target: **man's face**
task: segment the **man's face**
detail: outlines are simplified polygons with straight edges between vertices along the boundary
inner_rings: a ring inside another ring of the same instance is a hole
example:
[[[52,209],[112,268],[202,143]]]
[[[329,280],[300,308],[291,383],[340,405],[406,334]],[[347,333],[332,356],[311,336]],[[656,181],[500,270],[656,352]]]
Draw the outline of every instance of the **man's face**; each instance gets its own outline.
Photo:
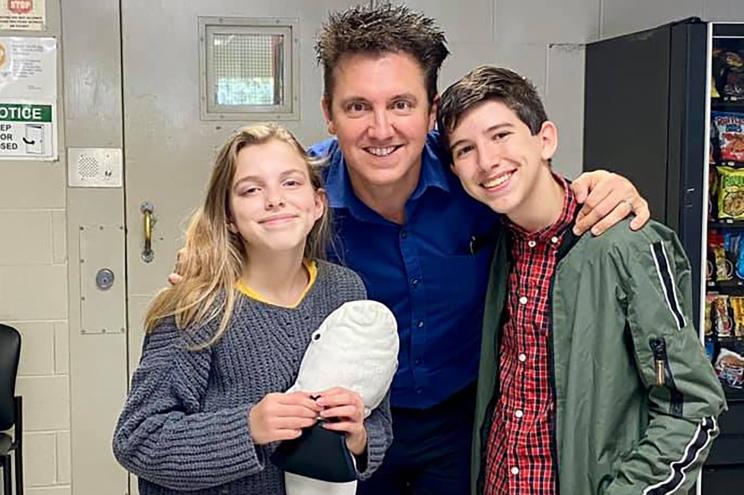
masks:
[[[331,102],[323,100],[323,107],[328,125],[329,132],[336,135],[353,181],[377,187],[418,180],[422,153],[428,131],[433,128],[436,109],[428,103],[424,72],[418,63],[410,55],[401,53],[387,53],[380,56],[357,54],[342,58],[334,70],[334,84]]]
[[[534,204],[534,198],[530,198],[543,174],[549,173],[548,161],[556,150],[557,136],[554,124],[546,120],[539,132],[533,136],[528,127],[513,111],[500,101],[488,100],[469,110],[449,136],[450,148],[453,159],[453,168],[469,195],[491,207],[494,211],[508,215],[529,204]]]

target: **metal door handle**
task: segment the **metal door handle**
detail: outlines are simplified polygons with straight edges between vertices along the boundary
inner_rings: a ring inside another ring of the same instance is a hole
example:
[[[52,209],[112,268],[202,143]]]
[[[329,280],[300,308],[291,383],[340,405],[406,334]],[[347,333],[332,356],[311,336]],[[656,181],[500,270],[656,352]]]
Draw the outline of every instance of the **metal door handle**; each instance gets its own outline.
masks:
[[[152,237],[155,220],[153,216],[154,206],[148,202],[142,202],[140,209],[143,215],[144,248],[141,254],[142,260],[147,263],[150,263],[154,258],[154,253],[152,249]]]

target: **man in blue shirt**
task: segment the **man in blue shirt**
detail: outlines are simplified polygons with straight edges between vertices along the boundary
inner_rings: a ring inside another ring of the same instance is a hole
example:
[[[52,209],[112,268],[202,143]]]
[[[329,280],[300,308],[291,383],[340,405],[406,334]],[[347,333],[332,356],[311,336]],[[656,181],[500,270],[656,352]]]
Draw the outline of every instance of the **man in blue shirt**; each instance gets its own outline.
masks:
[[[433,20],[402,6],[383,5],[378,7],[358,6],[329,16],[319,35],[316,50],[325,77],[322,105],[329,132],[337,137],[311,146],[311,153],[330,158],[325,187],[334,216],[338,244],[332,256],[361,275],[371,298],[387,304],[397,316],[400,339],[399,366],[392,387],[394,441],[380,470],[368,481],[360,484],[358,494],[396,495],[405,493],[455,495],[469,492],[469,464],[474,402],[473,385],[477,375],[480,334],[492,238],[499,234],[497,216],[466,195],[449,168],[449,161],[433,129],[438,98],[436,85],[439,68],[448,54],[443,33]],[[604,171],[580,176],[572,185],[578,200],[586,205],[576,225],[582,231],[604,217],[591,231],[598,233],[634,211],[634,228],[641,227],[649,217],[646,203],[627,180]]]
[[[449,167],[449,158],[433,128],[436,115],[438,71],[448,53],[443,32],[433,20],[402,6],[383,5],[375,7],[359,6],[331,15],[319,34],[316,50],[324,79],[323,109],[329,133],[336,137],[310,147],[313,154],[329,158],[325,189],[335,218],[336,245],[330,257],[356,271],[364,281],[370,298],[384,303],[395,312],[400,336],[399,367],[393,382],[391,395],[394,441],[377,473],[357,489],[361,495],[463,495],[469,492],[470,452],[482,317],[492,240],[499,234],[497,214],[467,195]],[[647,205],[627,179],[601,171],[581,175],[572,185],[578,202],[585,204],[577,219],[577,234],[589,228],[597,235],[632,212],[637,216],[631,226],[638,229],[650,218]]]

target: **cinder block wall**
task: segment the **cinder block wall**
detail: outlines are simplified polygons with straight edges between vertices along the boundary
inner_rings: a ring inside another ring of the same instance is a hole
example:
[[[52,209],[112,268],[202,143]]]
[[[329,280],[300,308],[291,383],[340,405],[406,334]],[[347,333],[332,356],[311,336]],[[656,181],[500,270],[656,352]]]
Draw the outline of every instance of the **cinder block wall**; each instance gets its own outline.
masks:
[[[0,31],[0,36],[29,36],[54,37],[58,39],[58,111],[59,153],[62,158],[55,162],[19,161],[0,161],[0,321],[17,328],[22,333],[22,354],[16,391],[24,398],[24,457],[26,493],[30,495],[61,495],[70,493],[70,427],[67,268],[66,211],[66,174],[64,158],[64,124],[61,112],[63,105],[61,71],[61,16],[59,0],[46,0],[46,32]]]

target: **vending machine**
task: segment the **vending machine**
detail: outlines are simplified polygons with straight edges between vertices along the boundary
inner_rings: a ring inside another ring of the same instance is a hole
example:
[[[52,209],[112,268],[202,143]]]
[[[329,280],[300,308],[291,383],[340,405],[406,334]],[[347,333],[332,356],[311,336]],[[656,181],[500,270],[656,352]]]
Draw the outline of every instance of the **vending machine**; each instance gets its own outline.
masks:
[[[586,49],[584,145],[584,170],[600,168],[616,171],[629,178],[648,201],[653,217],[676,230],[691,262],[694,293],[694,313],[701,340],[723,386],[729,409],[719,419],[721,435],[714,443],[695,492],[710,495],[744,493],[744,23],[705,22],[697,18],[690,18],[651,29],[589,44]]]

